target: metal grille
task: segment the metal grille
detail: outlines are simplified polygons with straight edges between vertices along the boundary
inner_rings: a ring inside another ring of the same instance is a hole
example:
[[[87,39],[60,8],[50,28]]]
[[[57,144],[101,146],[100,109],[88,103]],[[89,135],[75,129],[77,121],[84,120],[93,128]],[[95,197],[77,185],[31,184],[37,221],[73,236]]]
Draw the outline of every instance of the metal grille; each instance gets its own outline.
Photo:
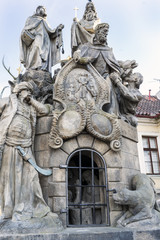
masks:
[[[107,178],[107,171],[105,162],[103,158],[99,153],[94,150],[90,149],[79,149],[72,153],[69,157],[67,163],[66,175],[68,180],[67,183],[68,184],[67,189],[67,226],[77,227],[78,226],[103,226],[110,225],[109,208],[109,200]]]

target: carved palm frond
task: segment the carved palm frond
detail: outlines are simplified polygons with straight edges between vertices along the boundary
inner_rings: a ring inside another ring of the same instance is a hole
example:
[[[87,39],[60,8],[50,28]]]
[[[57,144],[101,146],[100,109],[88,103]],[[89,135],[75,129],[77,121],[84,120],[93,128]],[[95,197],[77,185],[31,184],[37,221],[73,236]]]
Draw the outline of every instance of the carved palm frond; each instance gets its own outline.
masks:
[[[5,86],[2,90],[0,94],[0,100],[2,97],[5,89],[9,87],[10,86]]]
[[[10,67],[7,68],[4,62],[4,58],[3,56],[2,62],[3,66],[6,70],[12,77],[15,81],[17,79],[10,71]]]

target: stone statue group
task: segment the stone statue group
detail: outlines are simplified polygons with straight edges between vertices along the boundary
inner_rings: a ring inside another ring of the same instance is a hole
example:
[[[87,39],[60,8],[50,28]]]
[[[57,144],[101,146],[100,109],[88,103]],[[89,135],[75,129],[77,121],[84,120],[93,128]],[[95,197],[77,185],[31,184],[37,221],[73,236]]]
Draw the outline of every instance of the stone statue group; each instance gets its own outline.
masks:
[[[120,140],[120,132],[117,123],[117,119],[121,119],[135,127],[137,125],[137,121],[134,115],[136,107],[142,96],[139,89],[144,77],[139,73],[133,73],[133,69],[138,66],[135,60],[117,61],[112,51],[107,42],[107,37],[110,26],[106,23],[101,23],[98,17],[93,3],[88,1],[83,18],[80,21],[74,17],[71,34],[72,58],[64,63],[62,69],[58,69],[53,77],[51,75],[51,68],[60,61],[60,51],[63,45],[62,31],[65,25],[61,24],[55,29],[51,29],[46,20],[47,15],[45,7],[41,6],[37,7],[35,14],[28,18],[22,31],[20,39],[20,60],[26,69],[25,73],[17,78],[11,85],[11,95],[7,98],[0,99],[0,162],[1,166],[0,175],[0,220],[12,218],[13,221],[24,221],[34,218],[41,218],[50,214],[50,210],[43,198],[37,171],[33,167],[28,161],[30,158],[35,163],[34,152],[34,141],[36,121],[36,116],[44,116],[50,114],[55,110],[55,117],[51,132],[51,137],[57,135],[64,139],[70,138],[77,135],[86,127],[89,132],[102,140],[112,142],[115,140]],[[65,106],[62,113],[57,113],[66,116],[70,116],[74,121],[73,126],[74,130],[71,135],[66,123],[63,119],[59,120],[56,114],[56,106],[61,105]],[[28,156],[27,160],[18,149],[19,145]],[[104,118],[104,132],[98,123]],[[61,125],[65,126],[62,133]],[[53,84],[55,81],[55,88],[53,91]],[[50,139],[50,144],[55,146]],[[57,219],[56,214],[52,218]],[[77,125],[77,118],[80,123]],[[87,115],[87,109],[90,113]],[[61,121],[60,124],[55,121]]]

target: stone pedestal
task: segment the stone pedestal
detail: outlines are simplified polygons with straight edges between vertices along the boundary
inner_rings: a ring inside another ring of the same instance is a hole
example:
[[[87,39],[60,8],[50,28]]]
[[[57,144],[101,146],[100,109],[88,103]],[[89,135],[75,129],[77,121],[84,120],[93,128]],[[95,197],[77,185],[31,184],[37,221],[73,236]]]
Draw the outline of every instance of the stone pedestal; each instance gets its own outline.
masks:
[[[64,230],[64,231],[57,233],[44,233],[42,232],[37,234],[37,233],[32,234],[34,233],[27,232],[26,234],[18,233],[11,233],[13,234],[5,233],[0,233],[0,240],[15,240],[19,239],[24,240],[76,240],[92,240],[106,240],[110,239],[119,240],[159,240],[160,238],[160,229],[158,228],[150,229],[150,228],[145,230],[141,229],[135,229],[113,228],[104,228],[100,227],[102,228],[88,228],[84,229],[80,228],[69,228]]]
[[[72,139],[66,140],[60,149],[53,149],[48,146],[48,138],[51,127],[52,119],[52,115],[47,117],[42,117],[38,119],[37,126],[35,141],[35,155],[37,163],[41,167],[48,168],[48,167],[53,169],[53,175],[49,177],[40,176],[40,180],[44,197],[44,198],[50,207],[52,211],[58,214],[63,222],[64,226],[66,226],[66,213],[62,210],[66,210],[66,195],[67,191],[66,176],[66,170],[60,168],[60,165],[67,165],[67,160],[70,154],[77,149],[82,148],[88,148],[96,150],[104,159],[106,163],[107,168],[108,180],[108,189],[114,189],[112,188],[118,189],[126,187],[130,187],[131,178],[139,172],[139,163],[137,149],[137,135],[136,128],[133,127],[121,120],[119,122],[121,127],[122,135],[122,144],[121,151],[117,152],[113,152],[110,148],[108,144],[93,137],[86,132],[83,133]],[[121,216],[122,212],[121,206],[115,204],[112,198],[112,191],[109,196],[110,214],[111,222],[111,226],[114,226],[117,219]]]

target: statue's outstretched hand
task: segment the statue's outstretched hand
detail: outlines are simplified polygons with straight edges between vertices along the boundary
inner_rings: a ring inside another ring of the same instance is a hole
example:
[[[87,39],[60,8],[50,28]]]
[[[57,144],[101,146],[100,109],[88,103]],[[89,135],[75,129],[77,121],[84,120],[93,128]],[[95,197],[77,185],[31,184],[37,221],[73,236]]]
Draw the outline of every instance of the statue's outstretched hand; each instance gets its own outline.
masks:
[[[79,61],[81,58],[81,52],[82,51],[78,50],[74,52],[73,57],[73,58],[75,62],[79,62]]]
[[[79,18],[75,17],[73,18],[73,22],[78,23],[78,19]]]
[[[121,82],[121,79],[118,73],[116,72],[114,72],[110,74],[110,78],[114,85],[115,85],[119,82]]]

